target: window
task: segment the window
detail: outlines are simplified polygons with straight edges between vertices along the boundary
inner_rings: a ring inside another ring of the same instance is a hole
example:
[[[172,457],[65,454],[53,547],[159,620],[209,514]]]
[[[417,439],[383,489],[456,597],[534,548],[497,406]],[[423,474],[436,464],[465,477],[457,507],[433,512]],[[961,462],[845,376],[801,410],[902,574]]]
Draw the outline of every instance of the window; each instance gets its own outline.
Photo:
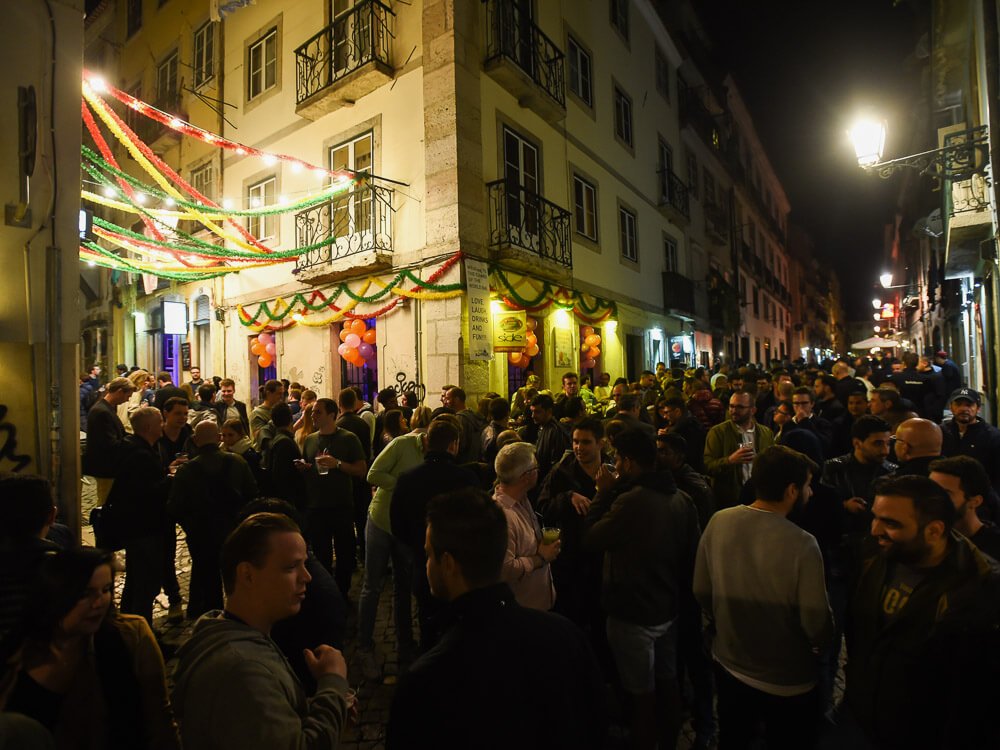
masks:
[[[658,140],[657,163],[657,172],[660,194],[659,198],[661,202],[667,202],[670,198],[670,178],[673,172],[672,150],[669,144],[661,138]]]
[[[256,42],[250,45],[248,50],[247,81],[247,99],[251,100],[277,85],[277,29],[273,28]]]
[[[175,50],[160,64],[157,70],[157,102],[161,104],[171,104],[176,100],[178,89],[178,55]]]
[[[628,209],[620,206],[619,209],[619,221],[620,249],[622,257],[633,262],[638,262],[637,232],[637,223],[636,214]]]
[[[194,48],[193,69],[194,83],[196,87],[204,84],[214,77],[214,24],[210,21],[201,26],[194,34]]]
[[[574,188],[575,231],[579,234],[592,240],[597,241],[597,224],[596,189],[593,184],[578,175],[574,174],[573,178]]]
[[[669,272],[679,272],[678,257],[678,248],[676,240],[668,236],[664,236],[665,270]]]
[[[697,159],[693,152],[687,151],[688,186],[691,197],[698,199],[698,164]]]
[[[756,319],[760,319],[760,296],[758,287],[755,285],[753,285],[752,290],[752,298],[753,314]]]
[[[332,211],[333,237],[339,237],[374,232],[373,192],[360,184],[356,190],[333,199]],[[329,152],[330,169],[336,171],[344,169],[371,173],[373,165],[373,133],[370,131],[345,143],[332,147]]]
[[[670,70],[668,62],[663,52],[662,52],[658,46],[655,50],[655,78],[657,91],[666,99],[670,101]]]
[[[706,166],[703,170],[703,178],[704,200],[706,204],[716,205],[715,194],[716,194],[714,177]]]
[[[192,170],[191,179],[191,185],[199,192],[206,197],[212,200],[216,199],[214,177],[214,168],[212,163],[209,163]]]
[[[632,119],[632,103],[629,97],[619,88],[615,85],[614,92],[615,120],[615,134],[617,138],[630,148],[633,146]]]
[[[127,37],[130,37],[140,30],[142,24],[142,6],[143,0],[127,0],[126,13]]]
[[[590,55],[582,49],[573,37],[568,37],[568,44],[569,76],[570,91],[578,97],[588,106],[592,106],[592,63]]]
[[[276,178],[272,176],[249,186],[247,190],[247,203],[249,209],[261,208],[275,204]],[[260,240],[273,239],[276,234],[276,217],[272,215],[248,217],[247,228],[250,234]]]
[[[625,40],[629,40],[629,0],[610,0],[610,20],[613,27],[623,36]]]

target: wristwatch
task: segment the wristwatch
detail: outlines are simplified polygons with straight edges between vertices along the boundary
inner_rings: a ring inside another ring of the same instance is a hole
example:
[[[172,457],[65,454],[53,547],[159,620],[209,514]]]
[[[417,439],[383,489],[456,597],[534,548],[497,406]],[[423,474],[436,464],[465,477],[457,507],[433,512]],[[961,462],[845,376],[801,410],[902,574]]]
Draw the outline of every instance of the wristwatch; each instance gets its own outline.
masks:
[[[338,459],[337,462],[336,466],[337,470],[340,470],[342,465],[342,461]]]

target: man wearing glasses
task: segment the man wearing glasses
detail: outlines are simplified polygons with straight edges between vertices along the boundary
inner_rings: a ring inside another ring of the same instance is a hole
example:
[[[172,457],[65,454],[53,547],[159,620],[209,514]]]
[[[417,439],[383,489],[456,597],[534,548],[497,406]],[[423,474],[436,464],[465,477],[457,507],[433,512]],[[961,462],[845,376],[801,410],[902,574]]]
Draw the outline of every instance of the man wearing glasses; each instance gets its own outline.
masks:
[[[756,409],[753,395],[744,390],[734,392],[730,398],[728,410],[729,418],[709,431],[706,437],[704,457],[706,472],[711,477],[718,510],[739,504],[740,490],[750,477],[754,457],[774,445],[774,437],[770,429],[754,420]]]
[[[942,432],[940,427],[932,421],[921,418],[913,418],[901,423],[891,440],[896,458],[899,466],[892,476],[915,475],[928,477],[930,473],[930,463],[941,457],[942,439]]]

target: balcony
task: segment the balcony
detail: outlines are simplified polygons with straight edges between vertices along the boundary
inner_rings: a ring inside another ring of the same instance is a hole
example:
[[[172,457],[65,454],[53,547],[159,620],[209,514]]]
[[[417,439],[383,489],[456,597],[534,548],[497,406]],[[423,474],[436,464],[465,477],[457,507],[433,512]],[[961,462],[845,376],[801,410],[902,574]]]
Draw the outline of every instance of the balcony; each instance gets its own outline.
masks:
[[[378,0],[359,0],[353,7],[335,16],[332,22],[295,50],[296,68],[296,114],[310,120],[317,120],[325,114],[345,106],[353,105],[358,99],[393,79],[391,50],[393,11]]]
[[[674,173],[666,169],[659,169],[657,173],[659,188],[659,206],[662,212],[678,224],[685,226],[690,222],[690,211],[689,190],[685,183]]]
[[[551,275],[564,276],[572,267],[572,254],[570,242],[570,213],[535,193],[505,179],[487,183],[489,206],[489,247],[500,258],[531,273],[547,272]]]
[[[708,288],[709,320],[713,330],[729,332],[737,330],[740,325],[740,299],[738,289],[726,281],[725,277],[717,270],[710,269],[706,278]]]
[[[723,206],[714,204],[706,201],[703,205],[703,209],[705,220],[705,229],[706,233],[720,244],[724,244],[728,242],[730,233],[729,226],[729,218],[727,209]]]
[[[298,257],[293,273],[298,280],[314,284],[335,282],[356,273],[362,268],[367,272],[374,273],[392,268],[392,237],[393,191],[365,180],[357,184],[354,189],[331,200],[298,212],[295,217],[296,242],[299,247],[311,248]]]
[[[483,65],[487,73],[516,96],[520,105],[531,109],[548,122],[555,122],[565,118],[564,69],[565,55],[541,30],[514,0],[486,0],[486,57]]]
[[[662,273],[664,308],[694,315],[695,309],[694,281],[678,272],[666,271]]]
[[[724,152],[725,148],[722,131],[714,116],[705,104],[698,89],[689,88],[686,84],[678,83],[679,114],[681,127],[688,126],[711,148],[719,152]]]

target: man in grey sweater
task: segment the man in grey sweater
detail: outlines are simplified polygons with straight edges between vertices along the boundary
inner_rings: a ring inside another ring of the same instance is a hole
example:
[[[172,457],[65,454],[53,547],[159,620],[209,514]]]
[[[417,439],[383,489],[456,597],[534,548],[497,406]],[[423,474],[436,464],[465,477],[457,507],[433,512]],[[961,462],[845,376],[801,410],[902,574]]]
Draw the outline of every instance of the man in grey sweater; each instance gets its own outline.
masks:
[[[714,629],[713,657],[716,662],[720,747],[744,747],[750,744],[761,721],[765,727],[767,746],[779,748],[812,748],[819,727],[820,709],[818,693],[819,655],[833,635],[833,621],[825,587],[822,556],[815,538],[786,519],[791,510],[809,501],[811,476],[818,468],[808,457],[781,445],[764,451],[755,461],[753,476],[757,499],[751,504],[732,507],[715,513],[702,536],[696,558],[694,590],[710,629]]]
[[[209,612],[199,619],[190,640],[180,649],[173,699],[184,746],[190,750],[226,750],[240,748],[295,748],[299,750],[335,750],[348,713],[346,663],[341,652],[326,644],[304,651],[305,664],[317,682],[316,694],[310,700],[279,648],[269,636],[273,624],[298,613],[311,577],[305,567],[307,548],[296,524],[285,516],[260,512],[247,518],[230,534],[222,551],[222,574],[227,595],[226,610]]]

